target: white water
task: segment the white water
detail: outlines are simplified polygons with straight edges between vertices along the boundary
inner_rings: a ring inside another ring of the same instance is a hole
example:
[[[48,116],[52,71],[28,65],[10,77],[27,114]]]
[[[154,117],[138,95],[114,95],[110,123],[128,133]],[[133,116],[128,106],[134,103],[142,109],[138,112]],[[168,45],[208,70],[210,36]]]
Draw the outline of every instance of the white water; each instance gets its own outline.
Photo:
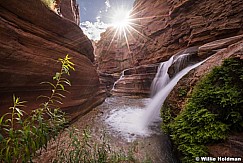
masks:
[[[180,79],[185,75],[191,70],[202,64],[205,60],[193,65],[189,66],[178,72],[171,80],[168,74],[168,70],[171,65],[176,62],[175,68],[175,72],[179,71],[181,64],[187,61],[188,54],[183,54],[179,56],[173,56],[167,61],[162,63],[159,67],[155,78],[154,79],[151,89],[154,95],[146,107],[131,107],[127,106],[127,107],[121,109],[117,109],[112,112],[106,120],[106,121],[112,128],[118,132],[123,136],[129,141],[133,141],[138,136],[147,136],[155,132],[152,132],[151,127],[157,122],[161,121],[160,114],[160,110],[166,98]],[[124,74],[124,70],[121,77],[117,82],[123,78]],[[132,134],[132,139],[131,137]]]
[[[142,137],[144,136],[148,136],[153,132],[147,128],[139,128],[140,125],[142,121],[145,110],[143,107],[134,107],[126,106],[123,108],[116,109],[112,111],[111,111],[109,116],[108,117],[105,121],[112,129],[113,130],[115,130],[121,136],[129,142],[130,142],[134,141],[137,137],[138,136]]]
[[[168,84],[164,87],[154,96],[149,104],[146,108],[146,114],[144,114],[143,121],[142,125],[141,123],[142,128],[148,128],[152,123],[158,121],[156,120],[160,119],[160,110],[166,98],[181,78],[185,75],[191,70],[197,67],[202,64],[205,60],[198,63],[187,67],[178,73]]]
[[[119,79],[115,82],[114,83],[112,88],[112,92],[115,88],[115,86],[119,81],[123,79],[124,76],[124,72],[127,70],[123,70],[122,73],[122,74]]]
[[[174,56],[172,56],[168,61],[160,63],[160,67],[159,65],[158,70],[154,79],[151,86],[151,95],[154,96],[158,91],[159,90],[160,90],[168,84],[168,83],[170,79],[170,78],[167,72],[168,72],[169,67],[172,65],[174,58]]]

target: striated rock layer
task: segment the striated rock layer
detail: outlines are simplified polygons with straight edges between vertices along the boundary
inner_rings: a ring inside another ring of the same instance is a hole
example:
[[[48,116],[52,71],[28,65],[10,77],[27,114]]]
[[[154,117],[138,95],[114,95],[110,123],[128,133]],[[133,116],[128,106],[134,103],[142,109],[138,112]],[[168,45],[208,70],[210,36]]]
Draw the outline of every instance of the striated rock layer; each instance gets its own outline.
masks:
[[[111,92],[113,94],[111,95],[120,96],[133,96],[146,97],[150,96],[150,87],[153,80],[156,74],[158,66],[158,64],[154,64],[152,65],[140,66],[124,70],[122,73],[123,73],[122,77],[118,80],[116,82]]]
[[[243,33],[243,0],[203,0],[199,1],[195,0],[183,0],[179,1],[171,0],[153,0],[149,1],[145,0],[136,0],[133,9],[132,16],[136,25],[132,25],[134,29],[129,28],[131,33],[127,32],[127,40],[121,33],[121,37],[118,33],[115,37],[116,29],[111,28],[101,35],[101,40],[96,45],[96,52],[99,71],[110,74],[120,72],[125,69],[141,65],[147,65],[161,62],[167,60],[173,55],[189,47],[197,47],[213,41],[239,35]],[[202,47],[201,52],[205,55]],[[127,47],[126,40],[129,43]]]
[[[146,64],[157,63],[166,60],[174,54],[188,47],[199,46],[212,41],[237,35],[243,33],[243,1],[239,0],[201,0],[203,1],[189,0],[178,1],[172,0],[153,0],[149,1],[143,0],[136,0],[132,14],[134,19],[138,19],[134,22],[140,26],[134,26],[140,33],[138,33],[131,29],[131,34],[127,34],[129,42],[130,52],[127,47],[124,38],[116,39],[116,38],[112,41],[115,29],[111,29],[104,33],[100,42],[97,43],[99,68],[103,72],[116,72],[133,66],[137,64],[141,65]]]
[[[71,114],[72,119],[86,112],[104,100],[103,93],[100,89],[98,74],[92,62],[94,61],[93,48],[91,43],[76,24],[67,19],[61,17],[50,10],[38,0],[26,0],[21,2],[14,0],[0,1],[0,61],[0,115],[8,111],[8,107],[12,105],[12,98],[13,94],[23,100],[28,101],[27,106],[23,109],[29,112],[37,107],[41,101],[35,99],[40,95],[51,95],[51,89],[46,85],[40,85],[41,82],[46,81],[52,82],[52,77],[55,73],[60,70],[61,65],[57,61],[58,58],[63,58],[67,54],[72,57],[71,61],[75,63],[75,71],[71,72],[71,76],[66,77],[72,82],[72,87],[65,87],[71,94],[65,94],[67,97],[63,100],[64,104],[60,106],[63,110]]]

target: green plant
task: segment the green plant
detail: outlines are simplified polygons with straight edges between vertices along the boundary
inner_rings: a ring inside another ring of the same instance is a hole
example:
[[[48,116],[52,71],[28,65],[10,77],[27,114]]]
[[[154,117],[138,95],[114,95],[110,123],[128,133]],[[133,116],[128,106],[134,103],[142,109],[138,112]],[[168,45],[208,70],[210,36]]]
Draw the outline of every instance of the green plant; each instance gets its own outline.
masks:
[[[161,116],[163,123],[161,125],[162,131],[166,133],[170,133],[169,129],[170,131],[170,129],[168,125],[167,124],[171,123],[172,120],[173,122],[173,118],[171,114],[171,110],[169,106],[166,104],[164,104],[162,109],[161,110]]]
[[[60,163],[64,162],[71,163],[75,162],[78,163],[105,163],[110,162],[114,163],[123,162],[135,162],[135,160],[131,151],[127,152],[126,154],[123,150],[117,151],[112,150],[106,137],[106,133],[104,131],[100,138],[99,143],[93,142],[91,141],[91,137],[90,130],[87,128],[83,130],[82,135],[81,137],[80,132],[80,131],[74,128],[68,128],[70,129],[65,129],[68,131],[70,140],[68,147],[64,148],[57,148],[56,157],[52,162],[57,163],[61,162]]]
[[[178,90],[178,95],[179,97],[183,97],[186,96],[187,92],[186,88],[180,87]]]
[[[65,118],[65,114],[59,109],[58,104],[61,104],[61,100],[65,97],[61,92],[66,91],[64,85],[71,85],[70,81],[62,76],[66,74],[69,75],[69,71],[70,69],[74,70],[73,64],[70,60],[68,55],[63,59],[59,59],[62,65],[60,72],[57,72],[53,78],[53,82],[44,82],[40,84],[49,84],[52,88],[50,97],[46,96],[39,96],[46,99],[46,102],[43,102],[38,109],[33,110],[29,116],[22,110],[19,108],[24,106],[25,101],[20,101],[20,98],[13,97],[13,107],[10,107],[11,113],[7,113],[0,117],[0,132],[1,130],[0,139],[0,161],[5,162],[16,162],[20,161],[25,162],[32,161],[32,157],[35,155],[35,151],[47,147],[47,144],[50,139],[55,137],[65,126],[67,122]]]
[[[55,6],[56,0],[41,0],[47,7],[53,10],[54,10]]]
[[[200,81],[196,87],[195,87],[191,96],[182,112],[177,117],[171,117],[171,110],[164,106],[162,110],[163,123],[162,128],[168,132],[173,142],[178,148],[178,149],[183,155],[183,162],[194,162],[196,157],[207,156],[208,152],[205,145],[217,142],[226,139],[229,132],[232,131],[236,132],[243,130],[243,79],[243,61],[238,58],[226,59],[223,64],[223,65],[214,69]]]
[[[212,113],[217,114],[217,120],[229,125],[232,130],[238,131],[242,131],[243,129],[243,84],[242,86],[243,80],[243,61],[237,57],[233,59],[226,59],[221,67],[217,67],[210,73],[200,82],[195,90],[191,99],[191,103],[194,103],[197,107],[202,108],[206,108]]]

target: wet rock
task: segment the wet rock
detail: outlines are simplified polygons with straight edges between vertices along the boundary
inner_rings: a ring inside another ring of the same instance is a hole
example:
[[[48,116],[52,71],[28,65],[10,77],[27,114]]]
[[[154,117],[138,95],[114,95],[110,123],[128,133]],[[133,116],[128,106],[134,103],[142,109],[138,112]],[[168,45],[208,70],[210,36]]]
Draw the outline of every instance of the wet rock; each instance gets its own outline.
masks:
[[[105,73],[101,73],[100,71],[99,76],[99,77],[101,85],[102,90],[105,90],[107,95],[107,96],[111,96],[110,92],[113,87],[113,85],[115,81],[115,77],[113,75]]]
[[[220,157],[224,156],[231,157],[241,157],[243,154],[243,133],[235,133],[231,135],[230,135],[228,139],[224,142],[213,145],[208,146],[210,154],[214,157]]]
[[[198,57],[198,48],[197,46],[195,47],[191,47],[184,50],[176,54],[175,56],[179,56],[183,54],[186,55],[182,60],[182,58],[180,59],[181,58],[176,59],[174,63],[170,66],[168,70],[168,75],[169,73],[170,78],[173,78],[174,75],[186,67],[193,64],[194,63],[198,62],[200,59]]]

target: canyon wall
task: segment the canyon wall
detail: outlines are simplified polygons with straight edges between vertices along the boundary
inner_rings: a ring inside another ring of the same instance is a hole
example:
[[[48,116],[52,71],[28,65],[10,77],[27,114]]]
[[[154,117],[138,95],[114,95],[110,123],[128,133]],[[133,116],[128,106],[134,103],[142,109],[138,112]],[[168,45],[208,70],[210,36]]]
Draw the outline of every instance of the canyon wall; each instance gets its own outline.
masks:
[[[192,0],[183,0],[179,1],[175,0],[153,0],[149,1],[143,0],[136,0],[133,8],[132,17],[137,25],[131,24],[130,32],[127,32],[127,39],[124,37],[113,37],[116,30],[111,28],[101,35],[101,40],[96,44],[97,48],[96,53],[100,72],[110,74],[120,72],[125,69],[143,65],[147,65],[161,62],[167,60],[171,56],[189,47],[198,47],[209,42],[221,39],[239,35],[243,33],[243,1],[239,0],[234,0],[230,1],[226,0],[204,0],[200,1]],[[210,54],[203,53],[206,54],[199,57],[203,58]],[[129,46],[126,45],[126,40],[128,40]]]
[[[77,0],[57,0],[57,5],[59,8],[60,15],[74,22],[78,25],[80,24],[80,23],[79,6],[77,2]]]
[[[73,86],[65,88],[71,93],[65,93],[66,97],[63,101],[62,109],[70,114],[72,119],[88,111],[93,107],[101,103],[104,99],[104,93],[100,88],[99,80],[96,68],[93,63],[94,59],[92,43],[83,33],[81,29],[71,20],[60,16],[46,7],[40,0],[26,0],[20,2],[16,0],[9,0],[7,1],[0,1],[0,45],[1,49],[0,54],[1,59],[0,70],[0,114],[7,112],[9,107],[13,105],[12,98],[13,94],[17,97],[21,97],[21,100],[28,101],[23,109],[28,112],[38,107],[41,99],[37,100],[38,95],[51,95],[51,88],[47,85],[41,85],[40,82],[47,81],[52,82],[52,76],[61,69],[61,64],[57,62],[57,58],[64,58],[68,53],[75,65],[75,71],[72,71],[70,76],[66,76],[71,82]]]

